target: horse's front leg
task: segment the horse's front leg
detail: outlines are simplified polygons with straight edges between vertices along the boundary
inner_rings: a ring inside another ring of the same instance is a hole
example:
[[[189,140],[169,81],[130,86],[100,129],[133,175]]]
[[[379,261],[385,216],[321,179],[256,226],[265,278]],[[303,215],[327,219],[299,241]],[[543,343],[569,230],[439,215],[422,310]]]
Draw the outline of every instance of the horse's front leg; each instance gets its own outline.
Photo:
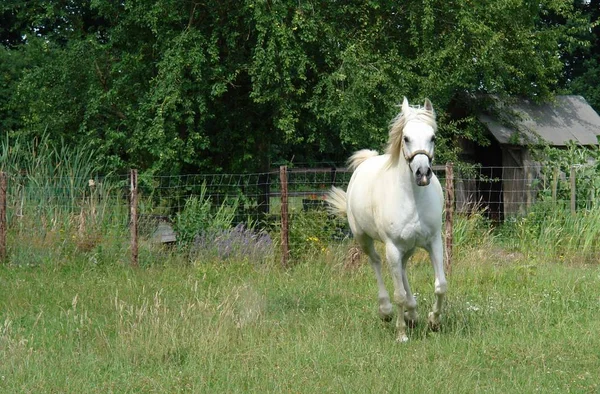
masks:
[[[408,326],[412,328],[415,327],[418,320],[418,314],[416,310],[417,306],[417,302],[411,290],[408,280],[407,273],[407,269],[408,261],[415,251],[414,250],[408,251],[402,256],[402,279],[405,291],[407,296],[406,305],[406,309],[404,315],[404,319]]]
[[[432,312],[429,313],[428,320],[429,327],[433,330],[438,330],[440,326],[441,318],[440,319],[444,299],[447,289],[447,282],[445,276],[443,264],[443,246],[441,234],[434,238],[431,244],[427,247],[434,271],[435,279],[435,292],[436,300],[434,304]]]
[[[397,339],[398,342],[408,342],[408,337],[406,333],[405,311],[408,305],[407,293],[404,285],[403,276],[403,271],[402,262],[404,252],[391,242],[386,242],[386,256],[391,271],[394,287],[394,301],[397,305],[398,309],[398,313],[396,321]]]

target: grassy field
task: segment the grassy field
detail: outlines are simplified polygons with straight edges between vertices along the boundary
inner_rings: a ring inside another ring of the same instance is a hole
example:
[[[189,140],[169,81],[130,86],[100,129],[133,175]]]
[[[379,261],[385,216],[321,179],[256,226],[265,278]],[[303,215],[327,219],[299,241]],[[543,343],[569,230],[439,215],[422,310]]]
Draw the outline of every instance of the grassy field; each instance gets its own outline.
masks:
[[[94,392],[203,392],[380,393],[384,392],[443,393],[491,392],[506,393],[553,392],[595,393],[600,391],[600,266],[592,265],[532,261],[526,257],[475,249],[458,257],[449,279],[449,294],[443,329],[436,333],[429,332],[423,322],[409,332],[410,343],[396,344],[393,325],[377,320],[376,285],[368,263],[352,268],[343,266],[343,250],[330,250],[325,254],[297,263],[292,269],[282,270],[274,263],[228,262],[207,262],[188,265],[167,260],[162,264],[132,270],[119,264],[94,264],[86,261],[54,263],[31,267],[2,266],[0,274],[0,392],[52,392],[69,393]],[[432,272],[428,262],[418,255],[410,268],[410,282],[418,296],[420,316],[426,316],[433,300]]]

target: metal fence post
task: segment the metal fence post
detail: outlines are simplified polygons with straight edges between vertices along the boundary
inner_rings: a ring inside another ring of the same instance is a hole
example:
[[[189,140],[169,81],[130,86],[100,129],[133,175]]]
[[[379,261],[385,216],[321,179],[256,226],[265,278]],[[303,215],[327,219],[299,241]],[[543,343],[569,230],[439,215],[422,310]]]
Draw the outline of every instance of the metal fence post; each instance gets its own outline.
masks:
[[[287,170],[287,166],[280,166],[280,173],[281,195],[281,236],[282,258],[282,266],[287,267],[289,260],[290,253],[289,248],[289,238],[288,205],[288,191]]]

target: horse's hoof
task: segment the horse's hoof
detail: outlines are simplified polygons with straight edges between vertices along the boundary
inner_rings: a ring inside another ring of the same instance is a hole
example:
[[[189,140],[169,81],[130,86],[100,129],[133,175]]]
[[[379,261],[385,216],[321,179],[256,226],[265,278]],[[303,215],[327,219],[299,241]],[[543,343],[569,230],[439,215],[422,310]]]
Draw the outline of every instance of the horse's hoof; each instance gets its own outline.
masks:
[[[407,326],[408,327],[412,329],[416,327],[418,321],[418,317],[417,313],[413,312],[414,313],[410,314],[407,312],[405,312],[404,315],[404,320]]]
[[[379,316],[382,321],[387,323],[391,322],[393,318],[393,314],[391,313],[386,314],[381,311],[379,311]]]
[[[431,331],[436,332],[440,330],[441,324],[439,317],[436,317],[433,312],[430,312],[428,316],[428,326]]]
[[[405,319],[406,326],[411,329],[414,329],[417,325],[417,320],[411,320]]]
[[[379,316],[381,320],[385,322],[389,322],[392,321],[393,315],[393,310],[390,304],[389,307],[385,307],[381,306],[379,308]]]
[[[405,334],[401,334],[397,336],[396,342],[401,343],[405,343],[409,341],[408,336]]]

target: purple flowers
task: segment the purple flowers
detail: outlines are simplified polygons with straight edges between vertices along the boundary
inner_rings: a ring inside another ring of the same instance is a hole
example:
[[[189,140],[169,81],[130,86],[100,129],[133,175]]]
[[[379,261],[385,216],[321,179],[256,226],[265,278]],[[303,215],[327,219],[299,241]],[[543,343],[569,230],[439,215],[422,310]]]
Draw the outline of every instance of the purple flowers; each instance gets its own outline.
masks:
[[[242,258],[246,257],[252,260],[259,260],[264,258],[273,252],[273,243],[268,233],[264,231],[257,231],[246,227],[241,223],[235,227],[225,230],[221,230],[205,231],[195,236],[190,251],[190,257],[194,259],[200,256],[208,255],[217,257],[221,259],[236,258]]]

